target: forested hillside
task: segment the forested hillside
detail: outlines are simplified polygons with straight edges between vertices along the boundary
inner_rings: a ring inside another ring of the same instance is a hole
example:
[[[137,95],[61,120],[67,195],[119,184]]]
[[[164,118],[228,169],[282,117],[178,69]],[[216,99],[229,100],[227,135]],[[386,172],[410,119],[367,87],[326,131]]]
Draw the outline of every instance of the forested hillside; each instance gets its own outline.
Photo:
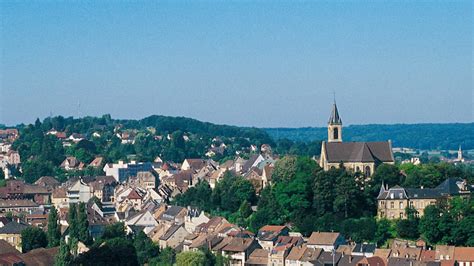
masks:
[[[458,123],[454,124],[413,124],[375,125],[354,125],[343,127],[343,141],[367,141],[392,140],[393,147],[408,147],[418,149],[428,149],[457,150],[460,144],[464,150],[474,149],[474,123]],[[302,141],[327,140],[327,127],[308,127],[306,128],[267,128],[265,129],[273,139],[282,139],[286,138],[295,141]]]
[[[97,156],[103,157],[105,162],[113,162],[133,159],[141,161],[152,161],[158,156],[167,161],[181,162],[186,158],[202,158],[209,157],[217,161],[232,159],[238,154],[244,158],[264,144],[270,144],[278,154],[290,154],[311,156],[317,154],[321,148],[319,142],[297,142],[286,140],[282,140],[275,143],[268,133],[261,129],[255,128],[219,125],[182,117],[171,117],[154,115],[140,120],[124,120],[112,119],[110,115],[105,115],[101,117],[67,118],[60,116],[45,119],[41,122],[38,118],[34,124],[17,126],[20,132],[19,138],[13,143],[12,148],[20,153],[22,160],[22,172],[14,170],[14,174],[22,177],[29,182],[33,182],[41,176],[49,175],[58,177],[62,180],[67,178],[66,173],[59,166],[67,156],[73,156],[87,165]],[[100,174],[95,170],[88,167],[80,173],[72,173],[89,175]],[[70,140],[73,135],[80,139]]]

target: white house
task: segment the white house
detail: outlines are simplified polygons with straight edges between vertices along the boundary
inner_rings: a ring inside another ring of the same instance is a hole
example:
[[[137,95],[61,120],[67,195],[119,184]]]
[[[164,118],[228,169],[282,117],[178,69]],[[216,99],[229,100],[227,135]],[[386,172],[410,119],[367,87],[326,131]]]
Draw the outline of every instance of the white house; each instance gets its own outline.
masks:
[[[93,191],[92,187],[91,187],[85,183],[81,180],[81,179],[77,181],[67,190],[67,194],[68,202],[70,205],[72,203],[87,202],[91,199],[93,195]]]
[[[158,224],[158,223],[154,218],[151,212],[147,210],[144,210],[126,219],[125,224],[129,233],[131,232],[133,227],[142,228],[143,228],[143,232],[147,234],[155,228]]]

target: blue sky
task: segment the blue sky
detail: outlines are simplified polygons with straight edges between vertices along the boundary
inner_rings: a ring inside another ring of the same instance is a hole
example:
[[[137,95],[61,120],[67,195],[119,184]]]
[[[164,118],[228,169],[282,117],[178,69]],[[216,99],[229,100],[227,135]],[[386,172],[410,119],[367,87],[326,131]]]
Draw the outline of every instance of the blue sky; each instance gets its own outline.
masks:
[[[33,122],[36,117],[44,118],[50,114],[69,116],[99,115],[109,113],[116,118],[141,118],[153,114],[190,117],[210,122],[238,125],[274,127],[324,126],[328,119],[334,90],[344,124],[444,122],[473,122],[473,6],[470,1],[309,1],[292,2],[256,1],[219,2],[215,1],[158,2],[152,1],[70,1],[1,1],[1,60],[0,123],[12,124]]]

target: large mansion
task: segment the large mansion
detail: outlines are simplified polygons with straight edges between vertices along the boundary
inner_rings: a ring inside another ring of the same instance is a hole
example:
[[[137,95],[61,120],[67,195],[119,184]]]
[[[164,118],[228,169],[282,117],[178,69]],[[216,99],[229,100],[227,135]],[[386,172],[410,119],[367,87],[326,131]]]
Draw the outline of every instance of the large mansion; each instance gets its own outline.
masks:
[[[379,194],[377,198],[378,203],[377,214],[379,218],[396,219],[402,219],[407,218],[406,209],[407,206],[414,208],[419,216],[422,216],[426,207],[455,196],[468,197],[472,193],[473,188],[467,184],[466,180],[462,180],[457,178],[449,178],[435,188],[404,188],[397,186],[390,188],[386,187],[382,184]]]

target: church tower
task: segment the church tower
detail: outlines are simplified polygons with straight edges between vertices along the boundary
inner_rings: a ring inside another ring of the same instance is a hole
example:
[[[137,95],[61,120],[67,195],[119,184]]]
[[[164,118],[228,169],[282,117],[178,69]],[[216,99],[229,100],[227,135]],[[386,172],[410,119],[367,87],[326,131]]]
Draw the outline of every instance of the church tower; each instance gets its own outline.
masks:
[[[457,155],[457,160],[462,162],[463,160],[464,162],[462,150],[461,148],[461,145],[459,145],[459,149]]]
[[[337,107],[335,100],[333,106],[332,110],[331,115],[328,122],[328,142],[342,142],[342,121],[339,115]]]

